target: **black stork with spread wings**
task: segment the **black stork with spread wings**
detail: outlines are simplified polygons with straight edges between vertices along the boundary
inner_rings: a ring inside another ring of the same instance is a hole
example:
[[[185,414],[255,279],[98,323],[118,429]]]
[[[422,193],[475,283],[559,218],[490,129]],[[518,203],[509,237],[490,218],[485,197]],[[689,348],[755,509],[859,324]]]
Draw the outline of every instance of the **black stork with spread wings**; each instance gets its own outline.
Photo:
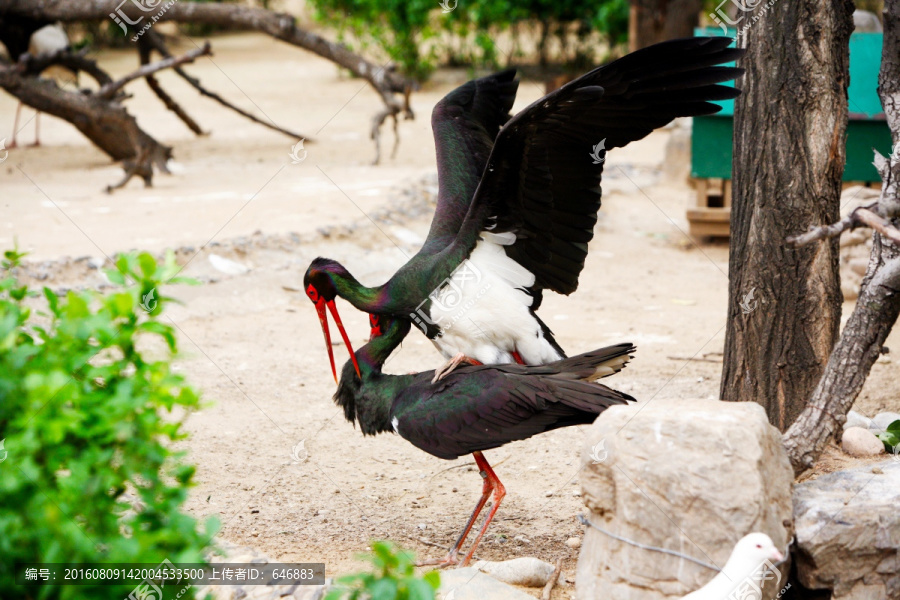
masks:
[[[636,347],[630,344],[619,344],[540,366],[504,365],[460,367],[435,384],[432,380],[433,372],[402,375],[382,374],[382,365],[411,329],[410,320],[372,315],[372,337],[344,367],[334,400],[343,410],[347,420],[358,423],[363,434],[370,435],[392,431],[422,450],[439,458],[451,460],[472,453],[484,480],[482,495],[460,536],[445,559],[425,563],[445,566],[456,564],[459,551],[489,497],[493,494],[493,504],[478,535],[463,561],[463,566],[470,560],[505,495],[505,489],[481,452],[561,427],[590,423],[609,406],[634,401],[633,397],[593,381],[624,369]]]
[[[714,114],[721,108],[712,102],[735,98],[740,91],[722,84],[741,76],[742,69],[720,66],[736,60],[744,51],[729,48],[730,38],[703,37],[668,41],[645,48],[585,74],[527,107],[513,118],[508,115],[518,86],[511,70],[466,83],[439,101],[432,114],[439,174],[438,207],[422,249],[380,287],[365,287],[335,260],[316,258],[303,277],[306,293],[316,305],[325,335],[329,339],[325,307],[331,310],[346,341],[333,299],[338,295],[365,312],[402,318],[416,324],[450,361],[436,374],[437,379],[465,359],[486,364],[522,363],[537,366],[566,357],[547,326],[535,315],[545,289],[568,295],[577,289],[600,206],[600,181],[607,150],[639,140],[678,117]],[[333,373],[335,369],[330,343],[327,343]]]

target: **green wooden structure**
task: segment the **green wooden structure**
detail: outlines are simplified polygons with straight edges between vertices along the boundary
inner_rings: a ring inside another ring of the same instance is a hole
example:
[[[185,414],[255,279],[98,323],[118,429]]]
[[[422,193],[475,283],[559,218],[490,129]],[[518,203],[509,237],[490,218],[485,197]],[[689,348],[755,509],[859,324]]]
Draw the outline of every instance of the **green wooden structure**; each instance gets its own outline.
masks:
[[[849,118],[846,141],[846,163],[843,175],[843,181],[866,182],[880,182],[880,178],[873,164],[873,147],[886,156],[890,155],[892,142],[891,136],[877,92],[877,82],[880,65],[883,33],[853,33],[850,39],[850,57]],[[693,119],[691,150],[691,177],[703,179],[731,179],[734,100],[719,103],[724,109],[714,116],[697,117]],[[696,28],[695,35],[721,35],[721,28]],[[733,30],[728,33],[734,36]]]

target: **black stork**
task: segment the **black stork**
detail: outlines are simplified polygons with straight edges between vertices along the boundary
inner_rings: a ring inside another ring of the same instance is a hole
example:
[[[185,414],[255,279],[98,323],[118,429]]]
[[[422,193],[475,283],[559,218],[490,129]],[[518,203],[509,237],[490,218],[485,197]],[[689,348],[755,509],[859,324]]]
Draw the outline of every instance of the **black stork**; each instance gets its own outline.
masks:
[[[514,70],[467,82],[436,104],[431,118],[437,153],[439,188],[437,209],[423,248],[381,286],[365,287],[335,260],[316,258],[304,276],[304,289],[316,306],[327,338],[326,305],[336,317],[334,298],[340,296],[362,311],[414,321],[449,361],[434,377],[439,378],[462,360],[486,364],[521,363],[537,366],[566,357],[549,329],[536,315],[545,288],[566,295],[576,290],[602,198],[599,184],[607,150],[641,139],[677,117],[714,114],[721,108],[711,102],[735,98],[740,91],[720,84],[736,79],[744,70],[719,65],[736,60],[744,51],[728,48],[730,38],[704,37],[668,41],[644,48],[586,74],[538,100],[513,117],[508,114],[518,89]]]
[[[482,495],[460,536],[445,559],[424,563],[445,566],[458,563],[457,556],[479,514],[493,493],[493,504],[477,537],[462,562],[463,566],[469,562],[505,495],[505,489],[481,452],[561,427],[591,423],[608,406],[627,403],[635,398],[592,381],[621,371],[636,348],[630,344],[619,344],[540,366],[524,366],[515,364],[467,366],[458,368],[436,383],[432,382],[433,371],[404,375],[391,375],[382,373],[382,365],[409,332],[410,320],[372,315],[372,338],[344,366],[334,400],[343,409],[346,420],[358,423],[364,436],[393,431],[418,448],[438,458],[451,460],[472,453],[484,481]]]

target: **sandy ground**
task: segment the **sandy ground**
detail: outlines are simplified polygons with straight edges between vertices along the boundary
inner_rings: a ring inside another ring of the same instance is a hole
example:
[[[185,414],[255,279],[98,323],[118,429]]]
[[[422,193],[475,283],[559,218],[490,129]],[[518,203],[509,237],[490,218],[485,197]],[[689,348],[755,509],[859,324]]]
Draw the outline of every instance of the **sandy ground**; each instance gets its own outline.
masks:
[[[285,561],[325,562],[329,575],[347,571],[370,539],[394,539],[429,557],[442,552],[422,542],[451,545],[480,493],[480,480],[469,457],[448,463],[422,453],[395,435],[363,438],[332,403],[333,385],[314,309],[299,290],[304,269],[318,254],[341,260],[364,284],[379,284],[412,254],[426,233],[431,210],[410,202],[401,192],[435,170],[429,116],[432,105],[466,75],[454,72],[412,97],[418,118],[401,126],[402,141],[397,158],[372,167],[373,148],[367,137],[370,117],[380,106],[375,94],[361,82],[340,77],[331,64],[258,35],[230,35],[214,39],[215,56],[189,68],[206,83],[254,111],[314,139],[302,164],[292,164],[288,152],[296,141],[266,130],[200,98],[167,73],[160,79],[211,134],[197,139],[140,84],[131,86],[130,110],[161,140],[174,146],[179,173],[157,177],[152,190],[134,182],[110,197],[100,191],[121,173],[64,121],[42,118],[42,148],[14,150],[0,167],[0,246],[18,243],[34,261],[55,261],[65,256],[102,258],[123,250],[183,247],[183,261],[209,242],[213,243],[188,263],[187,273],[205,279],[207,285],[169,290],[185,302],[167,313],[180,332],[184,356],[178,365],[202,391],[208,406],[188,418],[190,457],[198,465],[197,482],[186,508],[197,516],[216,515],[222,522],[221,537]],[[683,181],[663,181],[660,175],[667,130],[611,154],[604,178],[604,204],[579,291],[569,298],[548,294],[540,312],[570,354],[628,340],[640,348],[630,367],[608,382],[647,403],[660,398],[717,397],[721,364],[688,360],[722,351],[727,297],[727,246],[689,244],[684,213],[694,193]],[[577,555],[564,541],[583,532],[574,515],[581,511],[578,478],[583,429],[570,427],[487,453],[509,493],[478,554],[492,560],[532,555],[550,561],[562,556],[570,580]],[[856,408],[867,414],[899,407],[896,365],[877,363]],[[442,360],[425,338],[413,331],[385,369],[396,373],[434,368]],[[59,269],[46,265],[49,285],[84,285],[100,281],[84,260]],[[354,345],[363,343],[368,333],[366,316],[340,305]],[[249,266],[248,274],[229,277],[213,269],[208,259],[211,251]],[[134,54],[111,52],[101,62],[115,75],[134,68]],[[541,95],[540,84],[522,82],[517,109]],[[12,122],[14,100],[1,96],[2,123]],[[319,235],[321,229],[354,222],[355,231]],[[565,582],[553,595],[568,598],[575,588]],[[887,346],[900,348],[900,333],[894,332]],[[391,219],[369,220],[393,207]],[[21,135],[30,143],[30,126]]]

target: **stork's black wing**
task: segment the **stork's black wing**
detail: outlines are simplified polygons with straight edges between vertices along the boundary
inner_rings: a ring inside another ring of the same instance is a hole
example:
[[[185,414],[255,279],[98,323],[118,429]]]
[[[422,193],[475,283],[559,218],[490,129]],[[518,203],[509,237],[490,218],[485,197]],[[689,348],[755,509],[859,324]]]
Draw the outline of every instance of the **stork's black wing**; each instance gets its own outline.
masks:
[[[454,240],[467,213],[495,139],[501,128],[510,118],[510,111],[514,102],[518,86],[515,69],[501,72],[465,83],[444,97],[435,107],[432,114],[432,126],[436,148],[439,187],[436,211],[425,245],[425,252],[438,252]]]
[[[533,290],[550,289],[566,295],[576,290],[600,207],[600,181],[606,149],[620,147],[643,137],[677,117],[713,114],[721,109],[713,101],[735,98],[740,91],[720,84],[734,79],[744,72],[740,69],[716,66],[736,60],[744,51],[728,48],[730,38],[675,39],[639,50],[574,80],[526,108],[507,123],[497,137],[467,219],[464,244],[475,245],[478,229],[516,233],[516,242],[506,247],[507,254],[537,276]]]

